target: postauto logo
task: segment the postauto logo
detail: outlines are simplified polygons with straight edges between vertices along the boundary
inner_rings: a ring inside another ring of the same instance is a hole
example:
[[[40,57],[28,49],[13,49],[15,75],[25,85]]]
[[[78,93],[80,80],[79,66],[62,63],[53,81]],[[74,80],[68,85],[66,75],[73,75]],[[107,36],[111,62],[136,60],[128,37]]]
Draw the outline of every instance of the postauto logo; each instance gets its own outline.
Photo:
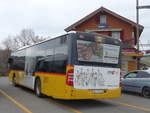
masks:
[[[112,70],[113,71],[108,71],[107,74],[115,75],[118,74],[118,71]]]

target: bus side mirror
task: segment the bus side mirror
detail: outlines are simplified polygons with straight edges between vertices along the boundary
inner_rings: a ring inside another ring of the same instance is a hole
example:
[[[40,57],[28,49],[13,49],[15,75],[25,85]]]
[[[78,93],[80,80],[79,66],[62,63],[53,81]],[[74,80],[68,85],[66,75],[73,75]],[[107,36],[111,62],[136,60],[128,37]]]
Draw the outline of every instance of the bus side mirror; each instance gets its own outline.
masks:
[[[8,64],[12,64],[13,63],[13,59],[12,58],[8,58]]]

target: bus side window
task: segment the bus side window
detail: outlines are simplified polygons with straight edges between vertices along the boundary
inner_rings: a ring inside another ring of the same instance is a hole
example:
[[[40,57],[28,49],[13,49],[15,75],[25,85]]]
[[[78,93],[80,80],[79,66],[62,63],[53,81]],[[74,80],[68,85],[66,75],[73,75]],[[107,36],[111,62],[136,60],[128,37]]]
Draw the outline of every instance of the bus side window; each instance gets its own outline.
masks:
[[[9,58],[8,61],[8,68],[9,70],[13,69],[13,58]]]
[[[53,71],[56,73],[65,74],[66,70],[67,59],[64,58],[63,60],[62,57],[55,57],[54,63],[53,66]]]
[[[53,67],[52,68],[55,74],[56,73],[65,74],[66,72],[67,57],[68,55],[68,49],[67,45],[64,45],[56,48],[55,48],[54,52],[55,50],[54,54]]]
[[[39,72],[47,72],[48,70],[48,63],[44,61],[40,61],[37,63],[37,67],[36,70]]]
[[[8,58],[8,64],[12,64],[13,62],[13,58]]]

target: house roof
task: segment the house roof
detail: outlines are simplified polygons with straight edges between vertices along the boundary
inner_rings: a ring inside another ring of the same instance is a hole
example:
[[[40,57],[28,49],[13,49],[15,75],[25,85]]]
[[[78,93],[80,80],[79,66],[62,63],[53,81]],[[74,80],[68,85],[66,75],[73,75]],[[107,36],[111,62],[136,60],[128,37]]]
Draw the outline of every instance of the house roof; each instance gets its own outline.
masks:
[[[138,24],[134,22],[128,19],[113,12],[103,7],[100,8],[96,10],[90,14],[86,16],[80,20],[75,23],[64,29],[67,33],[68,32],[72,30],[75,30],[76,27],[81,24],[87,20],[91,18],[97,14],[101,12],[105,12],[114,16],[117,18],[118,18],[130,24],[134,27],[138,26],[136,25]],[[143,30],[144,28],[144,26],[143,26],[139,24],[138,23],[139,28],[140,32],[140,35]]]

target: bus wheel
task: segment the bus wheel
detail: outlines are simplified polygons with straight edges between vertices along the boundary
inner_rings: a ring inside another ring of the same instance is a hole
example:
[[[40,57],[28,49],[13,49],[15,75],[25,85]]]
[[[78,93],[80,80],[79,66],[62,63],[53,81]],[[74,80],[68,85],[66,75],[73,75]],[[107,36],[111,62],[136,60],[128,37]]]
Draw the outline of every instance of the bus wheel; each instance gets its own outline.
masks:
[[[142,91],[142,95],[147,98],[150,98],[150,87],[144,87]]]
[[[14,74],[12,81],[13,86],[17,87],[15,86],[17,86],[16,81],[16,76]]]
[[[41,82],[39,78],[37,78],[35,84],[35,92],[38,97],[42,97],[41,88]]]

